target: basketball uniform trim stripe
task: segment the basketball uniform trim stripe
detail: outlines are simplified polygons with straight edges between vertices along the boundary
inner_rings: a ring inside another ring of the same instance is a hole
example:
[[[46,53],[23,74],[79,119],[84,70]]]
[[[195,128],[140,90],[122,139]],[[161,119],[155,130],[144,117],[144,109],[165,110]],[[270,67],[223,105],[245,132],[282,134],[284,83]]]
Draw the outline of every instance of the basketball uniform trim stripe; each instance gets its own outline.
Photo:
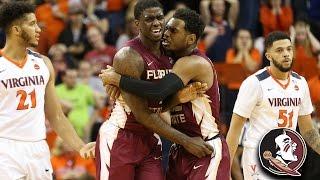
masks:
[[[295,72],[291,72],[291,74],[294,78],[301,79],[301,76],[297,73]]]
[[[104,123],[100,130],[99,136],[100,136],[99,144],[100,162],[100,178],[98,179],[108,180],[109,178],[109,172],[111,157],[111,151],[113,144],[117,137],[118,133],[120,129],[119,127],[115,126],[111,123],[107,123]]]
[[[217,138],[210,141],[205,141],[208,143],[213,147],[214,147],[214,151],[211,155],[211,158],[210,163],[206,172],[205,177],[207,180],[216,179],[217,177],[218,170],[222,157],[222,143],[220,138]]]
[[[262,81],[268,78],[269,76],[270,78],[270,74],[269,74],[267,69],[261,73],[256,75],[256,76],[260,82],[261,81]]]

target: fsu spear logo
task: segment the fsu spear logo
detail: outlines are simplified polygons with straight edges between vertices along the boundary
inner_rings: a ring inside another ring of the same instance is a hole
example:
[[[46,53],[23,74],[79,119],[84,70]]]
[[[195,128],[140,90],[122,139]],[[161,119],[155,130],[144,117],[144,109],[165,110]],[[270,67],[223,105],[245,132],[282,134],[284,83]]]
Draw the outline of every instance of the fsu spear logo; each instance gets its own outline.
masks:
[[[298,171],[303,164],[305,160],[307,152],[306,145],[301,135],[290,129],[282,128],[280,129],[274,129],[270,131],[264,136],[260,142],[259,149],[259,155],[260,161],[263,167],[269,171],[274,174],[281,175],[298,176],[302,176]]]

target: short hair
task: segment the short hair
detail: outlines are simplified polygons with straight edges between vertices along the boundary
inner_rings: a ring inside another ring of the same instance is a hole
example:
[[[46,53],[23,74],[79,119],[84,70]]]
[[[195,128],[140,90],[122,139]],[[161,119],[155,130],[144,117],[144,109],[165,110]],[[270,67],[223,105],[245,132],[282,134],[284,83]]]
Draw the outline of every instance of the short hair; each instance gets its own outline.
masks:
[[[163,9],[163,7],[161,3],[157,0],[138,0],[138,1],[135,6],[134,9],[134,15],[135,19],[139,19],[144,10],[151,8],[159,8]]]
[[[175,18],[183,20],[185,23],[185,30],[193,34],[195,34],[197,39],[198,39],[201,37],[205,27],[205,25],[201,18],[199,14],[195,12],[195,11],[188,8],[184,8],[176,10],[173,16],[173,18]]]
[[[26,14],[30,13],[34,13],[35,9],[35,7],[31,4],[26,2],[20,1],[10,1],[12,2],[5,3],[1,5],[0,10],[0,28],[4,29],[7,33],[8,28],[14,21],[22,18],[25,17]]]
[[[272,46],[275,41],[288,39],[291,42],[290,36],[287,33],[279,31],[275,31],[270,33],[269,33],[265,39],[265,48],[266,50],[272,47]]]

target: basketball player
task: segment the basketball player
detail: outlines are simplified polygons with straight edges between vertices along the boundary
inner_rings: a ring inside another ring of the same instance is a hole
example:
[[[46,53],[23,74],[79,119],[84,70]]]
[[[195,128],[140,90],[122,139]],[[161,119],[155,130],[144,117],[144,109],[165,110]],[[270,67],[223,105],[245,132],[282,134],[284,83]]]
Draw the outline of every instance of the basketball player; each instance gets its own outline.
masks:
[[[242,128],[247,119],[249,119],[249,125],[244,142],[243,159],[243,170],[245,179],[272,179],[268,175],[264,174],[258,161],[258,153],[257,151],[259,142],[266,133],[271,130],[277,128],[289,128],[295,131],[298,123],[301,134],[307,143],[318,153],[320,153],[320,138],[318,132],[312,127],[311,113],[313,109],[310,98],[308,86],[306,80],[301,76],[291,70],[293,62],[293,46],[289,36],[282,32],[277,31],[269,34],[265,40],[265,45],[266,51],[265,55],[270,62],[270,66],[262,69],[247,78],[242,84],[234,107],[233,114],[229,131],[227,135],[227,141],[230,151],[231,163],[238,146],[238,138]]]
[[[196,12],[189,9],[178,9],[171,20],[167,23],[162,44],[166,51],[171,52],[176,61],[173,67],[172,72],[168,74],[158,82],[154,83],[135,79],[115,73],[112,69],[104,71],[100,76],[105,84],[110,84],[118,86],[124,91],[131,92],[145,98],[157,100],[162,100],[165,105],[166,98],[181,89],[190,82],[195,81],[206,83],[209,88],[206,93],[207,97],[199,98],[191,102],[181,104],[171,109],[171,125],[176,129],[192,137],[198,137],[202,138],[214,148],[214,153],[204,157],[199,158],[191,154],[182,145],[174,145],[171,150],[169,165],[169,169],[167,173],[167,179],[171,180],[176,179],[180,180],[191,179],[197,180],[206,179],[229,179],[230,175],[230,167],[229,152],[224,138],[219,136],[217,121],[219,117],[219,100],[218,85],[214,68],[210,60],[196,49],[197,41],[202,34],[205,26],[200,17]]]
[[[0,27],[4,29],[6,34],[6,43],[0,54],[0,141],[0,179],[52,179],[52,168],[50,162],[50,152],[45,139],[46,138],[45,117],[47,117],[51,125],[61,138],[67,143],[83,157],[87,156],[87,153],[95,144],[84,146],[83,141],[79,138],[69,122],[62,112],[59,102],[55,92],[54,81],[54,72],[52,64],[48,58],[30,50],[26,47],[36,47],[38,44],[40,29],[37,24],[33,6],[24,2],[12,2],[4,3],[0,8]]]
[[[131,179],[160,180],[164,179],[163,172],[161,165],[161,142],[158,135],[154,134],[154,132],[172,141],[182,145],[188,151],[198,157],[202,157],[212,153],[212,147],[200,138],[192,138],[176,130],[169,125],[156,113],[161,111],[161,102],[157,101],[147,101],[139,97],[121,90],[121,96],[117,102],[110,117],[102,126],[99,133],[99,138],[97,142],[97,179],[119,179],[124,180]],[[156,0],[139,0],[134,8],[135,22],[139,29],[139,36],[128,42],[126,46],[119,50],[115,56],[113,62],[113,66],[118,73],[132,77],[149,81],[155,81],[160,79],[166,74],[170,72],[172,65],[169,58],[163,54],[160,48],[160,42],[164,28],[164,17],[161,4]]]

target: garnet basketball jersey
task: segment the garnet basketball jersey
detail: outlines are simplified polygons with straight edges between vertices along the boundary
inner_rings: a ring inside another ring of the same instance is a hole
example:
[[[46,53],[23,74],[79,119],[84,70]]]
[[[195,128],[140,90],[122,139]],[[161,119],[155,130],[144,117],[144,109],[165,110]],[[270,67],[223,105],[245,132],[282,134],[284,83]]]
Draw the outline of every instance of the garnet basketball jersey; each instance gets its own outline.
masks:
[[[139,37],[127,42],[126,46],[131,48],[135,50],[142,58],[144,62],[145,70],[141,76],[141,80],[152,81],[157,81],[164,77],[165,75],[170,73],[172,68],[171,60],[168,56],[162,55],[158,57],[149,51],[148,48],[143,45]],[[152,133],[142,125],[136,121],[134,116],[130,109],[124,102],[120,95],[118,102],[115,106],[118,106],[119,103],[123,106],[126,113],[126,118],[119,119],[115,122],[118,127],[135,131],[139,131],[139,133]],[[161,101],[148,101],[148,105],[150,110],[157,113],[161,113]]]
[[[196,48],[191,55],[199,56],[207,60],[212,66],[214,74],[214,81],[210,89],[205,93],[205,97],[195,99],[191,102],[186,103],[178,105],[171,110],[171,125],[176,129],[184,133],[189,136],[193,137],[197,136],[205,139],[209,139],[215,136],[219,133],[218,126],[219,112],[220,104],[219,93],[219,89],[214,67],[210,59],[201,53]]]
[[[269,130],[276,128],[289,128],[295,130],[297,126],[298,116],[308,115],[312,113],[313,109],[310,97],[309,90],[306,80],[301,76],[294,72],[290,72],[287,82],[280,82],[271,75],[267,66],[267,68],[262,69],[250,76],[242,83],[234,108],[233,112],[241,116],[249,119],[249,125],[246,136],[244,140],[244,146],[246,147],[257,148],[260,140]]]
[[[0,138],[12,139],[22,141],[38,141],[46,138],[45,118],[44,109],[44,100],[46,86],[50,76],[49,70],[48,69],[40,54],[27,50],[27,54],[25,64],[18,65],[8,59],[5,55],[0,53],[0,121]]]

